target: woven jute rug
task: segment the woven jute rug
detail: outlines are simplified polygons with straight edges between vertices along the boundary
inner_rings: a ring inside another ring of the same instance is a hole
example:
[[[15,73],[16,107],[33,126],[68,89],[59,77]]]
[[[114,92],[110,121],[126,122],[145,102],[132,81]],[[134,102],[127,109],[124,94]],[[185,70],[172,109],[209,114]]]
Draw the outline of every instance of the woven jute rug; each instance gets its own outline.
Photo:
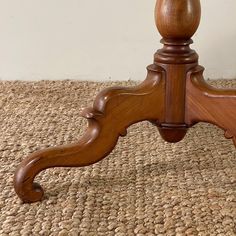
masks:
[[[82,107],[90,106],[95,95],[99,90],[112,85],[134,85],[134,82],[114,82],[106,83],[68,81],[12,82],[0,82],[0,223],[0,236],[35,235],[75,236],[118,235],[116,236],[143,235],[191,235],[216,235],[229,236],[236,235],[236,151],[232,141],[224,138],[223,131],[216,127],[208,124],[199,124],[190,130],[184,140],[176,144],[168,144],[161,139],[155,127],[147,122],[143,122],[132,126],[128,130],[128,136],[120,139],[114,151],[102,161],[92,166],[80,168],[57,168],[44,171],[37,177],[37,181],[41,183],[45,190],[45,199],[41,202],[30,204],[22,204],[14,193],[12,180],[14,171],[16,167],[24,157],[36,150],[51,146],[76,142],[85,130],[87,122],[79,116]],[[219,81],[212,82],[221,87],[236,87],[236,80]]]

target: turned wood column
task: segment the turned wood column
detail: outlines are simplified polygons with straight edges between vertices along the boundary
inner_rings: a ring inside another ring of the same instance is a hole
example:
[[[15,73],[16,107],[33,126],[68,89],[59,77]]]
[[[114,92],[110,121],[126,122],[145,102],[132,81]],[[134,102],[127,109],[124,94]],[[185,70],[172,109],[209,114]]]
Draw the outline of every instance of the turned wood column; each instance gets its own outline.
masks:
[[[187,130],[187,126],[185,123],[185,107],[186,75],[188,71],[198,65],[198,54],[188,46],[193,42],[191,38],[196,31],[199,25],[201,13],[200,0],[157,0],[155,11],[155,15],[156,25],[163,38],[161,41],[164,45],[162,49],[156,52],[154,62],[165,70],[166,93],[165,100],[165,122],[159,126],[159,131],[164,139],[169,142],[179,142],[185,135]]]

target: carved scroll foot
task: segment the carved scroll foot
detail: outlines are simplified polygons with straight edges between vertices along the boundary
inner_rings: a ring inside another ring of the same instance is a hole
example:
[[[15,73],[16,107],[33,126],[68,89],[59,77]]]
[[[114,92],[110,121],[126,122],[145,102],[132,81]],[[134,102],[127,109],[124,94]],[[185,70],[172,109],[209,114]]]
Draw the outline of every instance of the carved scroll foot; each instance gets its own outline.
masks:
[[[21,163],[16,172],[14,178],[14,186],[16,192],[23,202],[31,203],[41,200],[43,196],[43,188],[38,184],[34,183],[35,176],[40,172],[46,169],[54,167],[78,167],[90,165],[101,160],[111,152],[117,143],[119,136],[125,136],[127,127],[137,122],[145,120],[154,121],[158,123],[158,120],[161,120],[164,113],[164,82],[162,69],[157,66],[153,65],[148,67],[148,75],[146,80],[139,86],[132,88],[121,88],[119,87],[106,89],[99,94],[95,100],[93,108],[85,109],[82,115],[88,119],[88,127],[86,132],[82,138],[75,144],[56,147],[47,149],[33,153]]]
[[[203,71],[202,67],[198,66],[195,70],[190,72],[188,76],[187,82],[186,105],[186,121],[188,125],[192,125],[199,122],[206,122],[214,124],[225,130],[225,137],[233,140],[236,147],[236,90],[217,89],[207,84],[202,75]]]

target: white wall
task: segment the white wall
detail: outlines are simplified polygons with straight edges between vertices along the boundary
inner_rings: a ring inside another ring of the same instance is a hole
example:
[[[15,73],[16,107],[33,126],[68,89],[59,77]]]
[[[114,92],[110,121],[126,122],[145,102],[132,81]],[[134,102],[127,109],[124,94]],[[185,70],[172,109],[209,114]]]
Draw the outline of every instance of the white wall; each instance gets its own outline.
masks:
[[[144,79],[146,72],[145,67],[152,62],[154,53],[159,46],[160,37],[155,27],[153,15],[155,0],[95,0],[91,1],[85,0],[0,0],[0,79],[9,80],[21,79],[25,80],[46,79],[117,80],[125,80],[129,79],[138,80]],[[200,61],[206,68],[206,78],[236,78],[236,0],[202,0],[202,21],[198,32],[194,38],[195,43],[193,47],[199,51]]]

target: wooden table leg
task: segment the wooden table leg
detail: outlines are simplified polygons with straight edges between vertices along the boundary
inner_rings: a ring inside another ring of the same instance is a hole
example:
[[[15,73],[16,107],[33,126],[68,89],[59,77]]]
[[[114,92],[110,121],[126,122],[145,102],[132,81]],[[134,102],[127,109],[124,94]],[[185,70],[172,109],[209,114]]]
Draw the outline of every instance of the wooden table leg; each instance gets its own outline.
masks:
[[[208,122],[217,125],[226,131],[225,136],[233,139],[236,146],[236,90],[224,90],[211,87],[204,80],[202,75],[203,67],[198,66],[198,54],[188,46],[192,43],[191,38],[197,29],[200,21],[201,9],[199,0],[157,0],[156,9],[156,26],[163,37],[162,42],[165,46],[155,54],[153,65],[149,66],[147,79],[139,86],[132,88],[110,88],[103,91],[96,98],[93,107],[85,110],[82,115],[89,120],[88,129],[79,142],[75,144],[47,149],[32,154],[22,162],[16,171],[14,179],[14,186],[16,192],[23,202],[33,202],[43,199],[43,190],[39,184],[34,183],[35,176],[40,172],[48,168],[57,167],[78,167],[90,165],[99,161],[110,153],[117,143],[119,136],[125,136],[127,127],[137,122],[147,120],[157,125],[161,135],[167,142],[177,142],[184,138],[188,128],[199,122]]]
[[[190,126],[195,124],[199,122],[207,122],[216,125],[225,130],[225,137],[233,140],[236,147],[236,90],[232,90],[218,89],[213,87],[206,83],[203,77],[203,68],[199,66],[189,73],[187,81],[186,106],[186,123]]]
[[[157,123],[163,121],[164,107],[164,87],[163,70],[154,65],[148,67],[148,75],[146,80],[139,86],[132,88],[121,88],[117,87],[106,89],[99,94],[95,100],[93,108],[84,109],[82,116],[88,119],[89,125],[87,131],[78,143],[59,147],[51,148],[36,152],[31,155],[23,161],[16,171],[14,179],[14,184],[16,192],[23,202],[34,202],[42,199],[43,195],[43,190],[40,185],[33,182],[36,175],[43,170],[54,167],[80,167],[90,165],[99,161],[108,155],[114,148],[118,140],[119,136],[125,136],[127,128],[131,125],[140,121],[147,120]]]

